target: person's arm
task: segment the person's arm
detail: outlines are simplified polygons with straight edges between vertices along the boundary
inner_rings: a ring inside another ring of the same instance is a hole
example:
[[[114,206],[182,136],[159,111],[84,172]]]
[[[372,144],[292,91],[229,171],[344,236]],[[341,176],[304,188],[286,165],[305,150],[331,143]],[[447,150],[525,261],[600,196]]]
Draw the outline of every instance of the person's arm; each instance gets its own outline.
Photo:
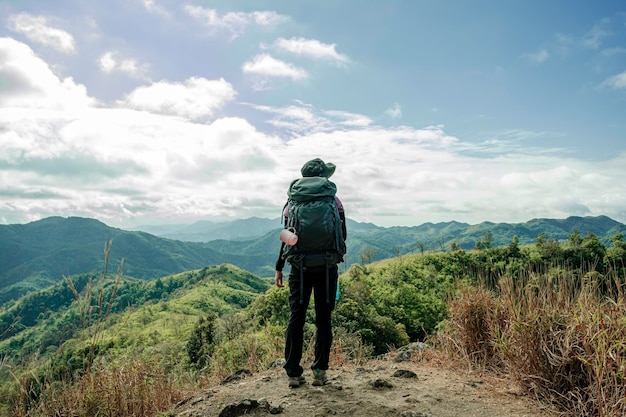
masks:
[[[283,272],[277,270],[275,273],[275,285],[280,288],[284,287],[283,280]]]
[[[285,261],[282,256],[283,250],[285,245],[284,241],[281,245],[280,250],[279,256],[276,262],[275,269],[275,282],[276,286],[280,288],[284,286],[283,281],[283,275],[282,271],[284,267],[285,263]]]

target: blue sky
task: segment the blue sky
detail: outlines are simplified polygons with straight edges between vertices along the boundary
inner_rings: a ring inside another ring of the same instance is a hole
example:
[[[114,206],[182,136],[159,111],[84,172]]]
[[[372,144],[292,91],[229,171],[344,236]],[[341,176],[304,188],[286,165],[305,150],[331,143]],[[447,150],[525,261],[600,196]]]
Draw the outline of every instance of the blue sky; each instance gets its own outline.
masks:
[[[179,223],[219,218],[278,217],[289,184],[305,161],[317,157],[337,164],[334,180],[349,217],[385,226],[456,220],[466,222],[523,222],[535,218],[606,215],[626,223],[626,6],[626,2],[569,0],[485,1],[288,1],[58,0],[0,0],[0,223],[23,223],[54,215],[92,217],[120,227],[167,222]]]

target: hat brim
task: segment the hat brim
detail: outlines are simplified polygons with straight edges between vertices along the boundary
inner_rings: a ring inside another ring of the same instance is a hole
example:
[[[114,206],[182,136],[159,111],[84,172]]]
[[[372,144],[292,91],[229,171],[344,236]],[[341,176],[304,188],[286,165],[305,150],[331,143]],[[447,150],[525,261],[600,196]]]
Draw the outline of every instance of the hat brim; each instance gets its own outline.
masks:
[[[328,178],[332,176],[334,174],[336,167],[333,163],[326,163],[325,169],[323,175],[323,176]]]

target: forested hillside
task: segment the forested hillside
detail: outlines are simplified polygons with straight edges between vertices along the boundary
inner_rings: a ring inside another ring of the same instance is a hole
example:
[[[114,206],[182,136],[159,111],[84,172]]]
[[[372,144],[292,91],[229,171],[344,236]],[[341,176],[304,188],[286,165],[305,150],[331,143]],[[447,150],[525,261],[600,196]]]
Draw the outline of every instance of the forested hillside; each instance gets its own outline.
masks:
[[[109,264],[115,267],[124,258],[124,272],[126,276],[144,279],[152,279],[179,272],[225,263],[237,264],[246,267],[263,264],[262,256],[242,256],[217,250],[203,243],[184,242],[160,238],[143,232],[132,232],[110,227],[96,220],[74,217],[66,218],[53,217],[23,225],[0,226],[0,304],[32,290],[40,289],[61,281],[63,277],[82,273],[102,271],[104,266],[103,248],[106,243],[112,242]]]
[[[597,395],[623,399],[624,389],[616,362],[624,357],[623,326],[624,297],[626,246],[623,235],[616,234],[606,246],[595,235],[572,232],[564,242],[541,236],[535,245],[520,246],[516,239],[504,246],[467,251],[459,248],[444,252],[408,255],[351,267],[340,276],[341,289],[334,315],[335,345],[332,356],[337,363],[360,362],[412,341],[428,340],[487,370],[492,364],[502,370],[513,369],[528,392],[540,395],[559,394],[553,401],[571,412],[576,406],[592,411],[598,408]],[[5,304],[0,313],[0,410],[18,406],[27,415],[85,415],[125,404],[111,398],[125,397],[129,386],[142,388],[127,400],[152,408],[158,398],[161,412],[182,399],[178,395],[189,386],[220,380],[238,370],[260,371],[281,357],[288,314],[287,289],[273,287],[270,279],[262,279],[229,264],[203,268],[153,280],[128,279],[118,274],[72,276],[49,288]],[[599,360],[608,362],[606,378],[599,382],[592,378]],[[313,314],[307,319],[305,340],[313,340]],[[583,402],[566,402],[574,389]],[[603,403],[615,409],[626,411],[619,402]],[[573,338],[562,344],[565,327]],[[604,331],[595,334],[594,325],[603,323]],[[569,344],[576,346],[577,356],[571,356]],[[610,346],[615,355],[608,355],[604,346]],[[541,380],[531,380],[540,371]],[[110,396],[93,394],[106,391]]]
[[[280,242],[277,238],[280,227],[280,222],[254,218],[220,224],[200,224],[194,237],[200,239],[200,235],[206,242],[187,242],[159,237],[144,232],[130,231],[110,227],[96,220],[76,217],[53,217],[22,225],[0,225],[0,304],[29,292],[59,282],[66,276],[103,270],[103,245],[112,240],[110,265],[116,265],[124,258],[126,276],[144,279],[154,279],[161,276],[223,263],[230,263],[260,276],[272,276]],[[566,240],[569,234],[576,230],[583,236],[590,233],[596,236],[606,245],[610,243],[610,238],[619,233],[626,234],[626,226],[607,217],[572,217],[562,220],[536,219],[522,224],[488,223],[469,225],[457,222],[429,223],[413,227],[384,227],[348,220],[348,251],[343,270],[350,266],[393,257],[403,254],[493,247],[507,245],[516,236],[520,245],[535,243],[539,236],[558,241]],[[245,236],[247,240],[227,240],[214,238],[226,235],[241,237]],[[194,228],[190,226],[178,230],[178,236],[183,237]]]
[[[180,323],[175,326],[184,329],[195,321],[194,317],[213,312],[220,315],[233,313],[250,304],[258,294],[266,291],[271,283],[231,265],[225,264],[185,272],[148,281],[124,277],[120,274],[89,273],[72,276],[46,289],[34,292],[7,304],[0,311],[0,358],[7,356],[19,362],[37,353],[55,351],[67,340],[75,336],[77,332],[111,315],[128,310],[142,309],[147,306],[174,299],[179,301],[181,314],[189,316],[191,323]],[[138,326],[128,330],[138,337],[143,331]],[[169,327],[161,324],[152,323],[159,327]]]

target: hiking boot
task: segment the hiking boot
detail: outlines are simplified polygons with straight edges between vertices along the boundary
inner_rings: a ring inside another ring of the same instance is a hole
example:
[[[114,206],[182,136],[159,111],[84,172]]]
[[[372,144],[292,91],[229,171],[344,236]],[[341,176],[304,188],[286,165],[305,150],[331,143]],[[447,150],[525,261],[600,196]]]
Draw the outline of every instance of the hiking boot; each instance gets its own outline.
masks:
[[[312,385],[315,386],[321,386],[325,385],[327,381],[326,372],[325,370],[319,369],[313,369],[313,376],[314,376]]]
[[[305,377],[302,374],[301,376],[295,377],[289,377],[289,387],[292,388],[296,388],[306,383]]]

